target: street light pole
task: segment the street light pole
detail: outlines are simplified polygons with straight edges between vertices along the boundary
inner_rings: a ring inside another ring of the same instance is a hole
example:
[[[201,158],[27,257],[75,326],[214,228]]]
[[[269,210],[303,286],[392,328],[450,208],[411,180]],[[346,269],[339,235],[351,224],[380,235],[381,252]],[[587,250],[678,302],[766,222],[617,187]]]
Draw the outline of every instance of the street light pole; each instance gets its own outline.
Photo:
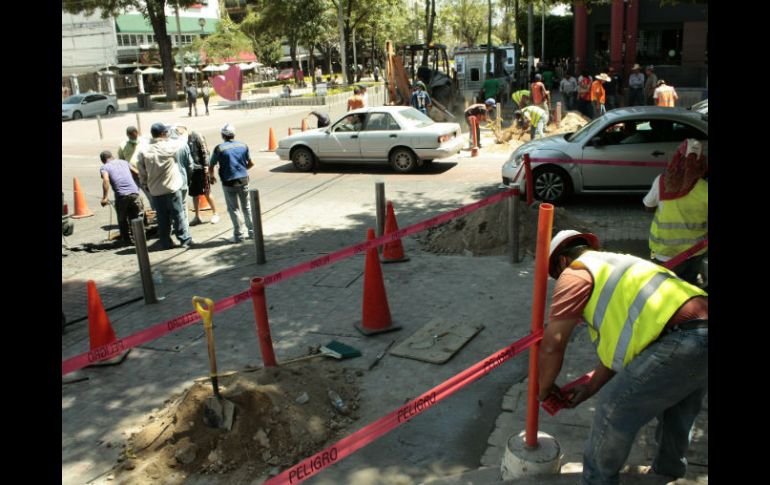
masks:
[[[184,54],[182,50],[182,42],[180,22],[179,15],[179,9],[178,5],[175,6],[176,24],[177,28],[178,52],[180,56],[181,70],[182,87],[183,93],[186,93],[186,80],[184,58]]]

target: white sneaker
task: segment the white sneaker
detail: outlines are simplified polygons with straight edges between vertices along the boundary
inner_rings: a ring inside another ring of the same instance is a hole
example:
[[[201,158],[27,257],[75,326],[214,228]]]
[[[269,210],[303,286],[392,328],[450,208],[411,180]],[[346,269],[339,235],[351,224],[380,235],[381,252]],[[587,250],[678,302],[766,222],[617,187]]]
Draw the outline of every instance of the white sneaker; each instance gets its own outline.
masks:
[[[215,214],[211,216],[210,222],[211,224],[215,224],[219,222],[220,220],[220,216],[216,214]]]

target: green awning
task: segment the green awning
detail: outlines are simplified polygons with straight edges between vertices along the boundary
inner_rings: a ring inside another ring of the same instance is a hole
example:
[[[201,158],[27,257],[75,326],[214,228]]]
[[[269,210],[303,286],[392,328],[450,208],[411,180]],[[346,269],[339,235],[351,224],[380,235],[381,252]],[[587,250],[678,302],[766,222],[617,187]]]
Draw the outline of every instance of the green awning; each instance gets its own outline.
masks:
[[[151,34],[155,34],[149,20],[138,14],[125,14],[119,15],[116,19],[116,30],[120,33]],[[184,17],[180,16],[180,26],[182,34],[200,34],[201,30],[198,17]],[[220,20],[216,18],[206,18],[206,23],[203,29],[204,34],[212,34],[216,31],[216,27]],[[166,18],[167,33],[170,35],[176,34],[177,30],[176,23],[176,17],[172,15]]]

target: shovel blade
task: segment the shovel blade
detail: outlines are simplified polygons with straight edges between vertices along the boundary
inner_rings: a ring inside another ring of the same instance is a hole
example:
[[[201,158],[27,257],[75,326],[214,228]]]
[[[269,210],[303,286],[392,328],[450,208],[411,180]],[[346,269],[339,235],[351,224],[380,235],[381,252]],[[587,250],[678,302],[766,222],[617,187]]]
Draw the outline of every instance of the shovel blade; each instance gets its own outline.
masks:
[[[235,406],[232,402],[225,399],[219,399],[214,396],[211,396],[206,399],[204,410],[204,423],[213,428],[218,428],[227,430],[231,430],[233,422],[235,410]]]

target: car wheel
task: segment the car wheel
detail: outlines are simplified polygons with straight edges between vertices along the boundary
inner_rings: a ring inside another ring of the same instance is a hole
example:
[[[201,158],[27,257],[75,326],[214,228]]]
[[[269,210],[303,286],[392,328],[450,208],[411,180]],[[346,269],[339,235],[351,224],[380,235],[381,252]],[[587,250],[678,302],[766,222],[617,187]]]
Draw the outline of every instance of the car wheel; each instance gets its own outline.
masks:
[[[82,113],[78,111],[74,111],[72,117],[73,120],[81,119],[82,117]]]
[[[308,172],[312,169],[314,160],[314,156],[312,152],[308,148],[302,147],[297,147],[291,154],[291,159],[295,169],[301,172]]]
[[[108,106],[106,109],[106,114],[107,116],[112,115],[115,111],[115,110],[112,106]]]
[[[568,174],[561,168],[550,166],[536,168],[533,172],[534,186],[534,197],[544,202],[555,204],[561,203],[569,197],[572,193],[572,183]]]
[[[404,148],[398,148],[391,152],[390,157],[390,161],[391,165],[396,172],[403,173],[408,173],[414,170],[418,167],[417,159],[411,150]]]

